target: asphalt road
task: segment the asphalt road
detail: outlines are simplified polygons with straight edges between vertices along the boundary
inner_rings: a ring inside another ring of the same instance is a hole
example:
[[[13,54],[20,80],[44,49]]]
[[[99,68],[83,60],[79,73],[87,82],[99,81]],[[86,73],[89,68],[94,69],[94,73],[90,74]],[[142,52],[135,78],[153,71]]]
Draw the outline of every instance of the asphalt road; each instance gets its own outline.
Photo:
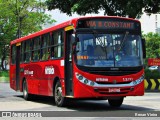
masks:
[[[154,113],[160,115],[160,92],[154,93],[147,93],[146,92],[144,96],[130,97],[126,97],[124,100],[123,104],[119,109],[110,107],[107,101],[108,100],[102,100],[98,101],[94,100],[82,100],[84,101],[75,100],[70,104],[66,107],[58,107],[54,104],[53,99],[52,97],[47,97],[37,96],[31,101],[25,101],[23,98],[22,93],[14,91],[15,90],[10,89],[9,84],[7,83],[0,83],[0,111],[49,111],[51,112],[56,111],[56,112],[57,117],[59,114],[62,118],[63,114],[71,114],[73,111],[75,114],[79,114],[75,112],[81,112],[82,114],[80,115],[76,116],[78,117],[82,116],[87,117],[88,114],[90,116],[88,117],[95,117],[99,117],[101,116],[106,117],[102,113],[113,115],[115,115],[112,117],[116,117],[116,115],[124,113],[122,116],[123,117],[128,114],[127,111],[131,112],[131,117],[135,115],[137,113],[141,115],[141,112]],[[53,113],[49,113],[47,114],[51,114]],[[88,113],[84,114],[82,113]]]

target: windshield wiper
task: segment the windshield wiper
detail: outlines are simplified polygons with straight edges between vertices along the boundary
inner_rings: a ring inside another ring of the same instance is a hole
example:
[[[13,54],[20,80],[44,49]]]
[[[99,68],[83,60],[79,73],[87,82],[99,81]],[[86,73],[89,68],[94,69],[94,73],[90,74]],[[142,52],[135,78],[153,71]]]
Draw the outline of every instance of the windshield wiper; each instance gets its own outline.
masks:
[[[127,30],[123,38],[119,48],[117,50],[117,55],[115,56],[114,56],[116,61],[118,61],[122,58],[118,55],[119,54],[126,39],[129,33]],[[114,60],[114,62],[115,62],[115,61]],[[115,66],[115,63],[114,64]]]
[[[122,44],[121,42],[119,50],[120,51],[124,43],[124,42],[126,39],[129,33],[127,30],[122,40]]]

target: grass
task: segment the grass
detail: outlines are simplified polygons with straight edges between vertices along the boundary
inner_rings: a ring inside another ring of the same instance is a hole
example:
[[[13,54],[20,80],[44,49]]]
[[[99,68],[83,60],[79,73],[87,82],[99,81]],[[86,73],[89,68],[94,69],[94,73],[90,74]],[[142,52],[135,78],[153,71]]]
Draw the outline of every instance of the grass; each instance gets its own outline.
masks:
[[[0,71],[0,77],[9,77],[9,71]]]
[[[9,82],[9,71],[0,71],[0,82]]]

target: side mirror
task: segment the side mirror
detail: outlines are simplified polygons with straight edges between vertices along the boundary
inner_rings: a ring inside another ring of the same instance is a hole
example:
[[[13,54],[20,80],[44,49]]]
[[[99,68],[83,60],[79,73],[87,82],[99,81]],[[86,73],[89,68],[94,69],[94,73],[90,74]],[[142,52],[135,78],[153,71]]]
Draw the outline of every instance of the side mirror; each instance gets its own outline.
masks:
[[[144,38],[142,38],[142,46],[143,54],[143,58],[146,58],[146,43]]]
[[[71,44],[73,45],[74,44],[76,40],[75,39],[75,34],[72,34],[71,37]]]
[[[80,51],[76,49],[76,46],[79,41],[79,38],[74,36],[76,35],[74,34],[72,34],[72,40],[71,38],[72,44],[72,50],[73,52],[71,53],[76,54],[78,52]]]
[[[72,39],[72,45],[76,45],[79,41],[79,38],[77,37],[75,37],[73,41]]]

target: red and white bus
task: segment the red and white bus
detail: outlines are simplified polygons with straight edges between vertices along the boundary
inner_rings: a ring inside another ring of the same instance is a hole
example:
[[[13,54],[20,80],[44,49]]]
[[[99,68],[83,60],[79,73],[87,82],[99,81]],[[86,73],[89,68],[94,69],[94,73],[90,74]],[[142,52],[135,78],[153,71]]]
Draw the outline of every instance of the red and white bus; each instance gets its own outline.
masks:
[[[145,58],[145,41],[141,35],[141,25],[139,21],[133,19],[117,17],[99,16],[101,17],[84,17],[76,18],[58,25],[52,27],[35,33],[12,41],[10,42],[11,47],[10,76],[10,87],[15,90],[23,92],[24,99],[29,100],[33,94],[37,95],[54,96],[56,105],[61,106],[65,105],[68,98],[87,99],[108,99],[109,104],[112,106],[119,107],[122,103],[125,96],[140,96],[144,95],[144,79],[143,58]]]

